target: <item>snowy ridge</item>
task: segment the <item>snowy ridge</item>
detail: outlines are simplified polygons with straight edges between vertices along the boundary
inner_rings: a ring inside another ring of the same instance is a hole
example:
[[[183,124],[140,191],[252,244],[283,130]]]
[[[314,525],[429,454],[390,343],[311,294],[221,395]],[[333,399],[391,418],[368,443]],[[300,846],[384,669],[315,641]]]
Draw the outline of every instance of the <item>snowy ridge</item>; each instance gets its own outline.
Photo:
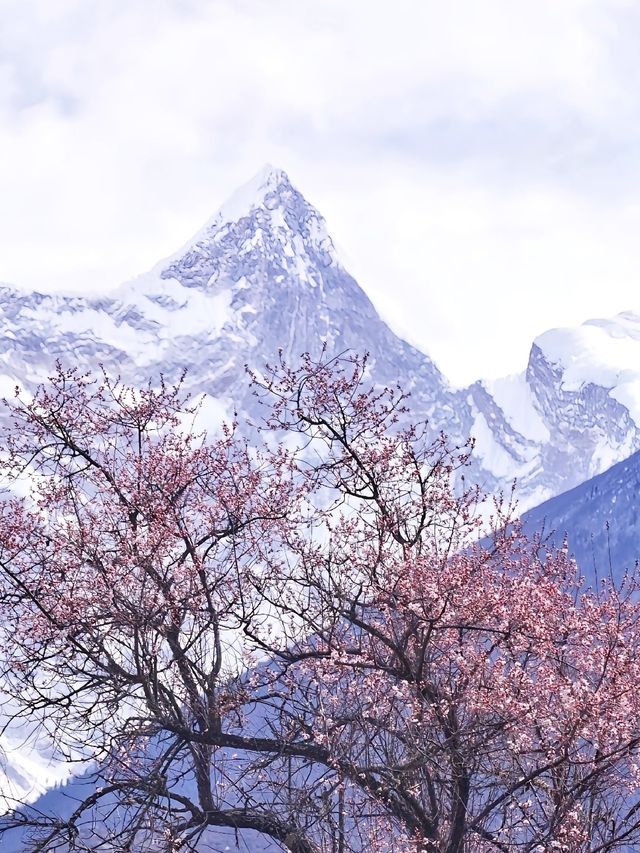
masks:
[[[54,358],[92,368],[101,363],[133,382],[144,382],[161,372],[171,381],[188,368],[188,386],[195,394],[206,393],[250,417],[253,404],[248,391],[243,365],[263,366],[282,348],[286,359],[294,362],[304,350],[319,354],[324,344],[333,353],[348,349],[372,354],[372,378],[381,384],[399,381],[410,394],[414,417],[428,419],[434,432],[445,431],[457,444],[472,436],[477,440],[474,475],[487,491],[503,487],[517,476],[523,507],[559,492],[603,470],[640,446],[640,316],[629,314],[545,333],[534,342],[525,374],[477,384],[459,392],[451,388],[430,358],[393,334],[340,260],[322,215],[297,191],[284,171],[267,165],[253,180],[236,192],[187,244],[145,274],[101,298],[24,293],[0,287],[0,385],[5,389],[19,382],[29,387],[47,378]]]
[[[539,336],[533,343],[526,371],[522,374],[486,383],[486,387],[512,427],[535,445],[539,469],[530,474],[522,469],[520,475],[524,483],[538,484],[537,494],[541,498],[551,497],[604,471],[617,462],[629,456],[640,447],[640,316],[627,312],[611,319],[589,320],[577,328],[553,329]],[[524,507],[533,505],[527,496]]]
[[[566,390],[579,390],[585,383],[593,383],[608,389],[611,397],[625,406],[636,424],[640,424],[640,315],[630,312],[624,312],[611,319],[589,320],[576,329],[553,329],[540,336],[536,342],[548,362],[560,368],[563,373],[563,385]]]

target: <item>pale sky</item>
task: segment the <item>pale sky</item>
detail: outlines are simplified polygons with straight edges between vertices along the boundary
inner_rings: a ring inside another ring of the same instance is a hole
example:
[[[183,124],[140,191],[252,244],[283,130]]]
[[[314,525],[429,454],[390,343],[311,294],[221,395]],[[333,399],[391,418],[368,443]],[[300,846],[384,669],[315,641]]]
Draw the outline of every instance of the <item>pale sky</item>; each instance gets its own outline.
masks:
[[[640,9],[638,0],[0,0],[0,281],[41,290],[101,291],[143,272],[184,243],[221,204],[268,161],[288,171],[293,182],[323,214],[348,267],[394,329],[428,352],[455,384],[523,369],[533,337],[549,328],[640,308]]]

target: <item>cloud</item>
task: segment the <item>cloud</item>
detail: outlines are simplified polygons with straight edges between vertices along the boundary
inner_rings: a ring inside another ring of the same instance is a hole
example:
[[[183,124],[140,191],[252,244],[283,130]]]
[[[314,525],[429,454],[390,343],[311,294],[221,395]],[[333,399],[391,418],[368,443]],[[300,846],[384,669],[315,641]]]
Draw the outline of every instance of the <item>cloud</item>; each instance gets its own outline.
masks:
[[[325,215],[367,290],[391,321],[437,357],[445,371],[461,381],[474,371],[495,373],[520,367],[532,336],[551,325],[632,307],[639,180],[637,77],[640,65],[635,48],[640,19],[633,3],[614,0],[540,0],[534,4],[503,0],[397,0],[393,5],[383,0],[153,0],[0,0],[0,278],[43,289],[68,288],[91,290],[114,284],[148,267],[186,240],[227,196],[267,160],[281,164]]]

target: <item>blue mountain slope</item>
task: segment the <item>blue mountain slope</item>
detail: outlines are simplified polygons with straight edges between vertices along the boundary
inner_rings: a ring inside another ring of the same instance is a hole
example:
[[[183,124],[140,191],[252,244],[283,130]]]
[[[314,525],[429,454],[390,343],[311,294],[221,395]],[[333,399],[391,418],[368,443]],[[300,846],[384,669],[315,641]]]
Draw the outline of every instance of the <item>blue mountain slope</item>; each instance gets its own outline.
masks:
[[[532,531],[543,528],[557,544],[567,535],[570,549],[587,581],[607,576],[611,570],[615,578],[620,578],[626,569],[632,568],[640,556],[640,452],[636,453],[607,470],[574,488],[547,501],[523,515],[526,530]]]

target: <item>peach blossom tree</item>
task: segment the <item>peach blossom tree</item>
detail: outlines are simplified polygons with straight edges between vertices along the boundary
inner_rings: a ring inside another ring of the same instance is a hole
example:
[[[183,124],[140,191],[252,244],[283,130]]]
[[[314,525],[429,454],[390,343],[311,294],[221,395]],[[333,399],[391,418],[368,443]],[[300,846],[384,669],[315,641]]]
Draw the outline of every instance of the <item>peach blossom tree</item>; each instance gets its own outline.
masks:
[[[586,589],[566,551],[522,534],[507,503],[487,501],[463,480],[471,446],[457,448],[412,420],[401,390],[370,386],[367,360],[346,355],[317,361],[305,356],[294,370],[281,362],[252,379],[258,400],[265,406],[264,430],[247,441],[245,425],[231,424],[212,442],[191,426],[195,413],[179,386],[136,389],[62,368],[30,399],[15,397],[1,462],[6,483],[0,530],[0,626],[3,688],[11,697],[11,726],[49,735],[59,756],[96,777],[91,792],[66,813],[46,815],[20,804],[0,821],[0,839],[20,830],[23,850],[207,850],[224,827],[243,839],[265,837],[278,849],[309,853],[454,853],[633,850],[640,841],[639,760],[640,678],[637,579]]]

